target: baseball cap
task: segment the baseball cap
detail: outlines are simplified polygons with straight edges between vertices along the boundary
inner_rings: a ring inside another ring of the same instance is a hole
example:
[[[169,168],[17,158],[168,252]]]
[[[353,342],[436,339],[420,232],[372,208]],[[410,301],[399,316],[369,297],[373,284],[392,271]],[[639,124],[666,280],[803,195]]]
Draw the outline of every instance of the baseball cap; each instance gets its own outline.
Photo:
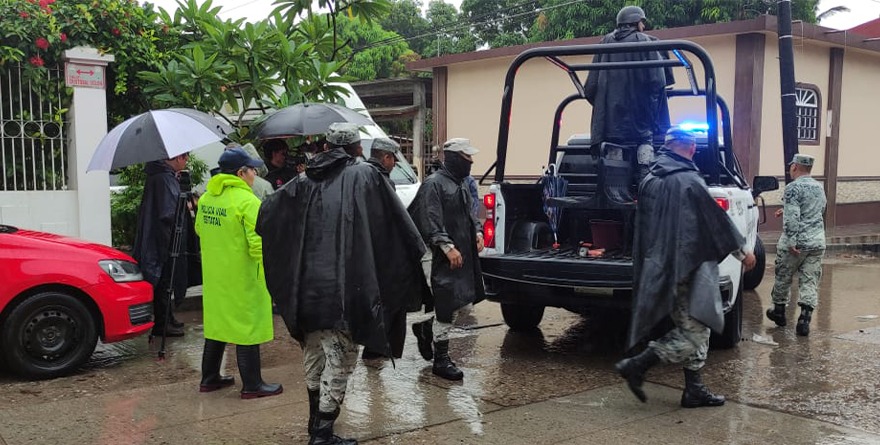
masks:
[[[677,126],[673,126],[667,130],[665,137],[665,142],[667,143],[676,140],[687,143],[695,143],[696,139],[693,133],[689,131],[683,129]]]
[[[335,146],[346,146],[361,141],[359,126],[351,123],[334,123],[329,126],[329,131],[326,137],[327,142]]]
[[[810,167],[814,165],[815,158],[812,156],[804,154],[795,154],[792,159],[787,165],[789,165],[793,163],[802,165]]]
[[[388,138],[382,137],[373,140],[371,150],[377,150],[384,151],[392,153],[396,153],[400,151],[400,148],[398,143]]]
[[[471,145],[470,140],[465,138],[454,138],[445,142],[443,146],[443,151],[455,152],[459,152],[463,153],[467,155],[474,155],[480,152],[479,150]]]
[[[221,172],[226,173],[233,173],[244,167],[258,168],[263,166],[264,162],[262,160],[251,158],[244,149],[238,147],[225,150],[221,155],[218,162]]]

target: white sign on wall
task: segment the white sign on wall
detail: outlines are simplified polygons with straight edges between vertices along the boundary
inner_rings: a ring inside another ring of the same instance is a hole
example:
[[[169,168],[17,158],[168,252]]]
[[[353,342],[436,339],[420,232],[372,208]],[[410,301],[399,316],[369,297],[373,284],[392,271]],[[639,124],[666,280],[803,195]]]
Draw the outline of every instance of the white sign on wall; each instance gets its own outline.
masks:
[[[85,65],[67,62],[65,65],[65,73],[66,85],[69,87],[81,87],[105,89],[105,75],[103,66]]]

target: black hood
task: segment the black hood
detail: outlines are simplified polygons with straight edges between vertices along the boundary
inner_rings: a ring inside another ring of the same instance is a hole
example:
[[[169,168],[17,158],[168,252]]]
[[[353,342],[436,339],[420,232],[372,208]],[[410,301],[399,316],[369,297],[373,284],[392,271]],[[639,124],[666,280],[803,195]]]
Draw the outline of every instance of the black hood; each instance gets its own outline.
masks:
[[[618,42],[623,41],[628,37],[633,34],[639,32],[637,27],[633,25],[623,25],[615,30],[612,35],[613,39]]]
[[[317,181],[321,181],[338,171],[346,165],[355,160],[341,148],[335,148],[328,151],[322,152],[318,154],[308,162],[305,173],[311,179]]]
[[[173,174],[175,173],[171,167],[163,160],[159,160],[146,163],[145,168],[145,173],[149,176],[158,174],[169,173]]]
[[[681,171],[698,171],[696,165],[690,160],[664,148],[660,152],[658,157],[655,163],[650,166],[650,173],[658,177],[663,177]]]

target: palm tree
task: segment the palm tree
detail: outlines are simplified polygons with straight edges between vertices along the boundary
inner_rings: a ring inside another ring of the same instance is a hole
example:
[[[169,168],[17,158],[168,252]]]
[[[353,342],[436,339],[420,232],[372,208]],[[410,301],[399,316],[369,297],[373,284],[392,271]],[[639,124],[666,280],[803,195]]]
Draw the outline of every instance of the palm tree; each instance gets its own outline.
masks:
[[[818,14],[817,13],[816,20],[818,24],[820,22],[824,19],[832,16],[838,13],[845,12],[851,12],[850,8],[843,6],[836,6]]]

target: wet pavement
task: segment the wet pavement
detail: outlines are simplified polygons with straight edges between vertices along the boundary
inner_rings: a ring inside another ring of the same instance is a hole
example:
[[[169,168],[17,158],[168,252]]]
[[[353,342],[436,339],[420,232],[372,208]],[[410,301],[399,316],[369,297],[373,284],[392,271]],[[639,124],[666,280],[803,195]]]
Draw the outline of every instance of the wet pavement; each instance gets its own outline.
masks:
[[[492,303],[477,304],[474,316],[454,332],[450,353],[466,374],[463,383],[449,383],[432,376],[429,363],[421,359],[410,336],[402,360],[358,362],[336,432],[368,444],[546,444],[622,443],[681,444],[730,443],[829,444],[880,444],[880,317],[880,259],[851,256],[826,259],[820,298],[809,339],[794,336],[794,322],[780,329],[762,317],[772,283],[771,269],[758,291],[744,294],[743,342],[734,350],[712,351],[702,376],[711,389],[728,397],[725,407],[684,410],[677,405],[684,382],[680,368],[665,365],[651,370],[647,382],[648,404],[638,403],[611,367],[621,356],[624,317],[608,312],[585,317],[549,308],[538,332],[512,333],[503,324],[498,306]],[[278,397],[240,401],[237,387],[201,395],[197,390],[201,356],[200,312],[181,313],[188,336],[169,340],[167,360],[156,361],[157,344],[149,345],[146,337],[100,347],[87,366],[75,375],[43,382],[25,382],[0,373],[0,445],[81,443],[90,444],[305,444],[308,407],[301,366],[302,354],[276,318],[276,339],[262,348],[264,380],[283,383],[286,391]],[[228,355],[227,371],[238,378],[233,354]],[[789,320],[797,318],[796,309],[789,307]]]

